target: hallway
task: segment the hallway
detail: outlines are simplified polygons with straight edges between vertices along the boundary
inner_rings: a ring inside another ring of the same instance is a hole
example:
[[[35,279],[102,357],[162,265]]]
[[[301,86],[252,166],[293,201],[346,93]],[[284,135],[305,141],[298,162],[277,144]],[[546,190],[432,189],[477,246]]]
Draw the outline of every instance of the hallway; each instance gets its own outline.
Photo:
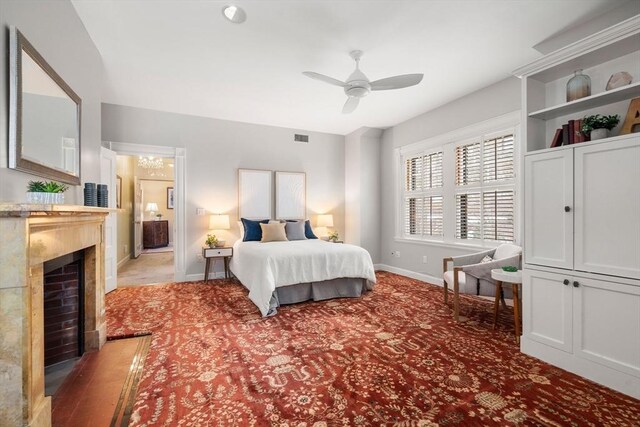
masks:
[[[174,257],[173,252],[165,252],[161,253],[143,253],[136,259],[131,259],[118,270],[118,287],[144,285],[150,284],[169,283],[174,281]]]

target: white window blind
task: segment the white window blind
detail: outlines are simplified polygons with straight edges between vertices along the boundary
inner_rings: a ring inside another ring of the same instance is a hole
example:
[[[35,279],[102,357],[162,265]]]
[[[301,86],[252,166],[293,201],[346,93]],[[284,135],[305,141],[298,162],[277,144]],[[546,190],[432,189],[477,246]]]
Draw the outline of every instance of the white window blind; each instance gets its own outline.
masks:
[[[464,145],[456,146],[455,155],[455,183],[460,186],[472,184],[480,182],[481,172],[481,162],[480,143],[478,142]]]
[[[485,240],[490,240],[511,242],[514,241],[514,191],[509,190],[503,191],[492,191],[483,193],[483,236]]]
[[[513,179],[514,175],[514,134],[510,134],[499,137],[485,140],[483,144],[483,181],[486,183],[494,181],[501,181]]]
[[[479,193],[464,193],[456,194],[456,228],[455,237],[458,239],[475,239],[480,240],[482,236],[482,217],[481,194]]]
[[[409,197],[405,199],[405,214],[404,228],[405,234],[413,237],[426,236],[443,236],[443,196],[427,196],[425,197]]]
[[[430,188],[437,188],[443,186],[443,167],[442,163],[443,157],[442,151],[428,154],[423,157],[424,173],[424,183],[425,189]]]
[[[405,191],[418,191],[422,189],[423,167],[423,160],[422,155],[407,158],[405,161]]]

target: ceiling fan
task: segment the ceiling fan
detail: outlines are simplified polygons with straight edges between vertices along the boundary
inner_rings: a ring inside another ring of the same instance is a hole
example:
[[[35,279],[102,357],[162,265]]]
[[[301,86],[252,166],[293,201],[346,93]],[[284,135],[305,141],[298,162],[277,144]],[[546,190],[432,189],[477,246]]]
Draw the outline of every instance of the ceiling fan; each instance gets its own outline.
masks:
[[[356,63],[356,70],[348,77],[346,83],[325,75],[308,71],[302,73],[311,78],[344,88],[344,91],[348,98],[342,109],[342,114],[347,114],[352,112],[357,108],[360,98],[367,96],[370,91],[398,89],[413,86],[419,84],[423,78],[423,74],[409,74],[390,77],[370,82],[369,80],[359,68],[359,62],[363,54],[362,50],[355,50],[349,53]]]

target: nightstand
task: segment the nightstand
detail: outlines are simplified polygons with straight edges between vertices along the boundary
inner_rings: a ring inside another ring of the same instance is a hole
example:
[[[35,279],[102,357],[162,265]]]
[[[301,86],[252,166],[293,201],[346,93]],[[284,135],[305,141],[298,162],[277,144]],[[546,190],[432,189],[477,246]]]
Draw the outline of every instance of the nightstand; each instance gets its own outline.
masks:
[[[216,259],[221,258],[223,259],[225,272],[225,278],[230,278],[229,261],[233,254],[233,248],[229,247],[215,248],[203,247],[203,256],[206,261],[205,268],[204,281],[208,280],[211,264],[212,259],[215,262]]]

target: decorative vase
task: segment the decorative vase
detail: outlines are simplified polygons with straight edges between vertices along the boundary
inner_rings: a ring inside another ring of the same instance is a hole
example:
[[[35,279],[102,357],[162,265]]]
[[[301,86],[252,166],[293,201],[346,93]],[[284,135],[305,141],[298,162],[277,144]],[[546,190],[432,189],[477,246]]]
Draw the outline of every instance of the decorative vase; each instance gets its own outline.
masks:
[[[34,204],[64,204],[64,193],[58,193],[36,192],[27,192],[27,202]]]
[[[604,128],[599,128],[601,129],[593,129],[590,133],[590,137],[591,141],[607,138],[609,137],[609,130]]]
[[[215,243],[211,243],[207,245],[210,246],[208,247],[212,249],[216,247]]]
[[[567,103],[581,98],[586,97],[591,95],[591,81],[590,77],[582,73],[582,70],[576,70],[573,77],[567,82],[566,93],[566,97]]]
[[[219,240],[215,243],[215,247],[218,248],[224,247],[226,242],[223,240]]]

